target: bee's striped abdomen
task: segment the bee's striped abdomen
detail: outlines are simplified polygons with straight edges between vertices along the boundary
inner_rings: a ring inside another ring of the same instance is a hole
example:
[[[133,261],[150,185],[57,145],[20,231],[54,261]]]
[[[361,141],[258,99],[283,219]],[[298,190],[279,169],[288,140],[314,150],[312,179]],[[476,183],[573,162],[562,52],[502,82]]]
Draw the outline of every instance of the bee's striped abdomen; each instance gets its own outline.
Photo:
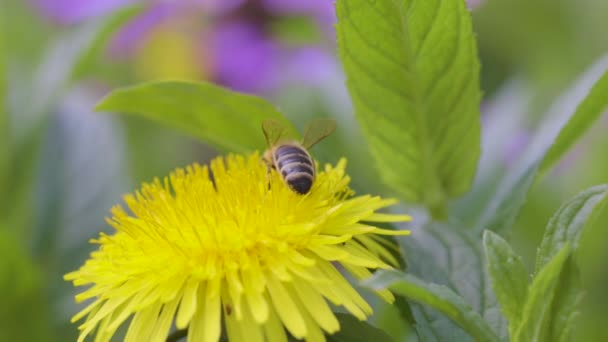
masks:
[[[281,175],[290,188],[300,194],[305,194],[309,192],[315,177],[313,161],[307,151],[301,147],[293,145],[284,145],[277,147],[274,153],[274,164]]]

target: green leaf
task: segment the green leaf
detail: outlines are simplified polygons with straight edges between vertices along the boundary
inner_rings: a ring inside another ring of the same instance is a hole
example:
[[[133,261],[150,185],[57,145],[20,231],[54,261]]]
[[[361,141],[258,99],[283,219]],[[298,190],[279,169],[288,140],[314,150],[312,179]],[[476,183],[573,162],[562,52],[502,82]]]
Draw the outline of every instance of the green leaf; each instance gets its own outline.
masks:
[[[441,214],[448,199],[462,194],[468,190],[473,179],[480,151],[479,105],[481,94],[479,88],[479,67],[470,16],[462,0],[343,0],[337,2],[338,25],[337,30],[339,50],[347,78],[347,86],[353,101],[356,116],[363,130],[384,181],[391,186],[406,200],[424,204],[436,214]]]
[[[374,324],[389,335],[393,341],[403,340],[408,341],[412,339],[416,334],[416,330],[413,328],[416,322],[413,316],[411,305],[405,297],[397,296],[391,305],[381,305],[375,310],[374,317]]]
[[[522,315],[521,323],[517,328],[512,340],[515,342],[544,341],[550,341],[549,337],[549,324],[552,314],[551,310],[554,297],[559,283],[560,275],[569,256],[571,250],[570,246],[567,242],[554,258],[543,267],[534,279],[529,289],[527,298]]]
[[[560,96],[545,115],[546,119],[541,125],[527,149],[515,165],[499,184],[495,194],[485,207],[481,209],[481,214],[475,228],[480,234],[483,230],[488,229],[499,232],[506,232],[511,228],[533,185],[548,172],[550,166],[560,159],[575,140],[581,137],[585,131],[596,119],[608,102],[608,98],[600,96],[607,86],[605,73],[608,68],[608,56],[605,56],[587,71],[573,87]],[[544,161],[548,152],[548,160]]]
[[[413,235],[399,239],[408,262],[408,273],[412,274],[425,281],[446,286],[464,298],[484,319],[502,339],[507,338],[507,322],[502,314],[488,275],[484,271],[484,258],[480,239],[470,230],[454,222],[424,224],[423,220],[414,219],[414,223],[420,224],[408,228],[412,230]],[[451,340],[466,341],[470,339],[460,328],[447,318],[428,306],[412,305],[412,310],[417,323],[416,327],[420,340],[429,341],[442,341]]]
[[[502,311],[509,322],[510,331],[513,333],[513,329],[519,325],[521,318],[521,314],[526,300],[528,284],[528,275],[521,257],[517,255],[503,238],[489,231],[484,232],[483,240],[487,261],[487,267],[492,283],[493,288],[500,303]]]
[[[111,111],[138,114],[190,134],[199,139],[209,143],[222,150],[244,152],[264,148],[265,144],[261,124],[263,120],[270,118],[283,121],[288,127],[292,127],[275,107],[264,99],[254,96],[237,93],[209,83],[202,83],[175,81],[160,81],[141,84],[112,91],[97,105],[96,110],[101,111]]]
[[[0,305],[0,341],[51,341],[52,331],[50,323],[53,321],[49,314],[48,300],[45,296],[45,291],[40,270],[22,248],[18,238],[12,234],[3,226],[4,222],[0,222],[0,293],[2,293],[2,305]]]
[[[337,333],[327,336],[328,341],[339,342],[366,342],[370,341],[379,342],[389,342],[393,340],[383,331],[373,326],[366,322],[359,320],[351,315],[345,314],[337,313],[335,314],[340,324],[340,329]]]
[[[389,289],[396,294],[404,296],[414,301],[430,306],[444,314],[459,325],[477,341],[499,341],[499,339],[479,314],[472,309],[461,297],[445,286],[431,283],[426,283],[415,276],[397,271],[379,271],[371,278],[365,282],[365,285],[375,290],[384,289]]]
[[[578,247],[579,239],[584,228],[595,207],[600,203],[605,207],[608,190],[608,185],[599,185],[586,190],[577,195],[560,207],[550,220],[547,226],[536,256],[536,270],[537,272],[562,249],[565,244],[569,243],[575,251]]]
[[[577,108],[575,113],[561,130],[555,141],[544,157],[539,169],[539,176],[543,176],[576,142],[605,111],[608,106],[608,76],[608,71],[606,71],[591,89],[585,98]]]

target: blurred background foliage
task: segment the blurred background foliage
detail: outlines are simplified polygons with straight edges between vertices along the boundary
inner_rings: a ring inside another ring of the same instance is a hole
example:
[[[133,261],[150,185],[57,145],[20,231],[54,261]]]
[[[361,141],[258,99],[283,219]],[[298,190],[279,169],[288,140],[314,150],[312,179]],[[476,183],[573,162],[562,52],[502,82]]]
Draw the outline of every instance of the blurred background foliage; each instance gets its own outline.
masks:
[[[109,208],[142,182],[165,175],[175,167],[209,160],[217,152],[193,139],[140,118],[93,113],[94,104],[112,88],[155,79],[209,80],[233,89],[264,96],[279,106],[300,129],[312,117],[331,116],[339,121],[339,130],[313,151],[318,160],[335,162],[340,156],[349,156],[349,170],[356,191],[377,193],[390,192],[380,184],[354,118],[335,51],[334,14],[331,1],[247,0],[194,0],[142,2],[131,0],[2,0],[0,11],[0,95],[0,144],[0,204],[0,341],[74,341],[77,327],[68,321],[77,310],[72,285],[62,280],[63,274],[78,267],[94,247],[86,242],[101,231],[110,231],[104,221]],[[598,0],[488,0],[471,2],[482,67],[484,149],[497,152],[477,172],[489,190],[526,147],[539,122],[551,114],[551,103],[565,92],[583,72],[608,52],[608,39],[604,24],[608,19],[608,1]],[[591,185],[608,182],[608,159],[606,155],[608,119],[604,116],[551,175],[535,186],[510,238],[531,271],[535,250],[550,216],[566,198]],[[396,337],[407,336],[392,307],[378,312],[375,322]],[[607,264],[598,262],[597,269],[606,269]],[[466,206],[483,205],[469,202]]]

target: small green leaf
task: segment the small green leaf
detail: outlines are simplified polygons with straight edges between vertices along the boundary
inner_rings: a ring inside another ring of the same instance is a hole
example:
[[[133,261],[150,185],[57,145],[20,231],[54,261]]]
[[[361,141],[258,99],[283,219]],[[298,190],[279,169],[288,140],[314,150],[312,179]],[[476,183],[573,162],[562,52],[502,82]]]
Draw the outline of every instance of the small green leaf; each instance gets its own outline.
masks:
[[[354,104],[355,112],[384,181],[391,186],[406,200],[424,204],[439,216],[444,211],[446,201],[467,191],[473,179],[480,151],[480,137],[479,106],[481,94],[479,87],[479,66],[470,16],[463,0],[343,0],[336,3],[338,20],[337,31],[339,50],[347,78],[347,86]]]
[[[526,302],[523,309],[521,322],[512,337],[514,342],[545,341],[549,341],[548,337],[550,333],[549,328],[549,323],[552,317],[552,305],[559,282],[560,276],[571,251],[570,245],[567,242],[563,247],[540,271],[536,276],[529,288]]]
[[[579,256],[585,255],[586,251],[580,251],[581,247],[588,241],[590,234],[594,235],[599,231],[606,232],[605,221],[598,220],[608,207],[608,185],[599,185],[582,192],[561,206],[548,223],[543,239],[537,253],[536,271],[540,272],[559,251],[566,244],[572,246],[573,254],[577,258],[569,258],[561,272],[551,309],[552,313],[547,324],[547,339],[551,341],[562,340],[568,340],[572,335],[573,326],[577,321],[584,292],[582,284],[580,269],[584,270],[589,267]],[[605,226],[600,227],[596,225],[598,221]]]
[[[246,152],[265,147],[264,135],[261,129],[261,121],[270,118],[283,121],[288,127],[292,127],[275,107],[264,99],[254,96],[237,93],[209,83],[201,83],[177,81],[161,81],[141,84],[112,91],[97,105],[96,110],[101,111],[111,111],[138,114],[190,134],[223,150],[239,152]]]
[[[573,251],[577,249],[580,236],[587,223],[588,219],[593,212],[595,207],[600,203],[605,203],[608,192],[608,185],[599,185],[586,190],[577,195],[560,207],[550,220],[547,226],[541,243],[537,253],[536,262],[536,270],[537,272],[562,249],[567,242],[571,244]]]
[[[378,328],[373,326],[366,322],[359,320],[351,315],[345,314],[337,313],[335,314],[340,324],[340,329],[337,333],[327,336],[328,341],[339,342],[366,342],[370,341],[379,342],[388,342],[392,341],[389,335],[388,335],[383,331]]]
[[[521,257],[517,255],[503,238],[489,231],[484,232],[483,240],[487,261],[487,267],[492,283],[493,288],[500,303],[502,311],[509,322],[510,331],[519,325],[521,318],[521,314],[526,300],[528,284],[528,275]]]
[[[384,289],[389,289],[396,294],[404,296],[416,302],[430,306],[444,314],[459,325],[477,341],[499,341],[499,339],[479,314],[472,309],[461,297],[445,286],[430,283],[426,283],[415,276],[397,271],[379,271],[371,278],[363,284],[375,290]]]
[[[579,270],[574,260],[571,256],[565,263],[561,272],[551,308],[551,315],[548,324],[548,341],[556,341],[561,340],[566,341],[570,341],[574,326],[578,323],[577,319],[580,314],[580,305],[584,297],[584,289],[583,291]]]
[[[531,188],[541,177],[545,175],[551,166],[564,155],[566,151],[585,131],[597,118],[601,114],[608,103],[608,97],[603,96],[606,90],[608,79],[605,74],[608,67],[608,56],[605,56],[587,71],[573,87],[560,96],[545,116],[547,118],[533,138],[531,143],[520,159],[498,185],[495,195],[481,211],[480,217],[475,228],[479,232],[488,229],[499,232],[505,232],[512,227],[524,203]]]
[[[587,219],[579,237],[579,246],[575,255],[580,269],[585,282],[597,282],[602,276],[605,265],[608,255],[606,248],[606,241],[608,241],[608,194],[604,194],[603,199],[595,205],[592,212]]]
[[[608,106],[608,76],[608,71],[606,71],[591,89],[585,98],[576,109],[576,111],[565,126],[561,130],[555,141],[544,157],[539,169],[540,178],[562,157],[605,111]]]

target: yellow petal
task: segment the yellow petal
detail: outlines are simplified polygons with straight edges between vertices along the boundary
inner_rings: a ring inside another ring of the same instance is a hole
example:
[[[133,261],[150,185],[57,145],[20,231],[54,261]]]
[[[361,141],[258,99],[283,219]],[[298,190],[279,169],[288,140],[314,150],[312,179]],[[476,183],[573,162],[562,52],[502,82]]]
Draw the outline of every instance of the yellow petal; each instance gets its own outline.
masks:
[[[291,297],[280,281],[273,277],[268,278],[268,292],[272,300],[274,308],[283,323],[293,336],[300,339],[306,336],[306,326],[300,311],[296,309],[296,305]]]
[[[148,341],[152,331],[156,323],[160,309],[162,304],[158,302],[147,308],[137,312],[134,317],[128,330],[125,338],[125,342],[129,342]]]
[[[197,297],[197,293],[199,285],[199,281],[191,279],[186,283],[183,293],[177,314],[176,321],[176,327],[179,329],[185,329],[188,325],[194,314],[196,310]]]
[[[150,340],[153,342],[162,342],[166,340],[176,310],[179,302],[177,298],[164,305],[159,316],[153,331],[152,331]]]
[[[309,286],[306,282],[297,281],[292,283],[293,289],[303,304],[303,305],[314,320],[320,326],[326,331],[331,334],[339,330],[340,326],[338,321],[326,302],[319,293]]]
[[[221,331],[221,301],[219,293],[220,291],[219,284],[219,279],[214,279],[209,282],[206,291],[205,302],[204,323],[205,321],[204,330],[204,337],[203,342],[215,342],[220,339]]]
[[[269,315],[268,320],[264,326],[264,330],[267,341],[280,342],[287,342],[287,336],[282,324],[274,309],[269,309]],[[270,299],[266,298],[267,302]]]

